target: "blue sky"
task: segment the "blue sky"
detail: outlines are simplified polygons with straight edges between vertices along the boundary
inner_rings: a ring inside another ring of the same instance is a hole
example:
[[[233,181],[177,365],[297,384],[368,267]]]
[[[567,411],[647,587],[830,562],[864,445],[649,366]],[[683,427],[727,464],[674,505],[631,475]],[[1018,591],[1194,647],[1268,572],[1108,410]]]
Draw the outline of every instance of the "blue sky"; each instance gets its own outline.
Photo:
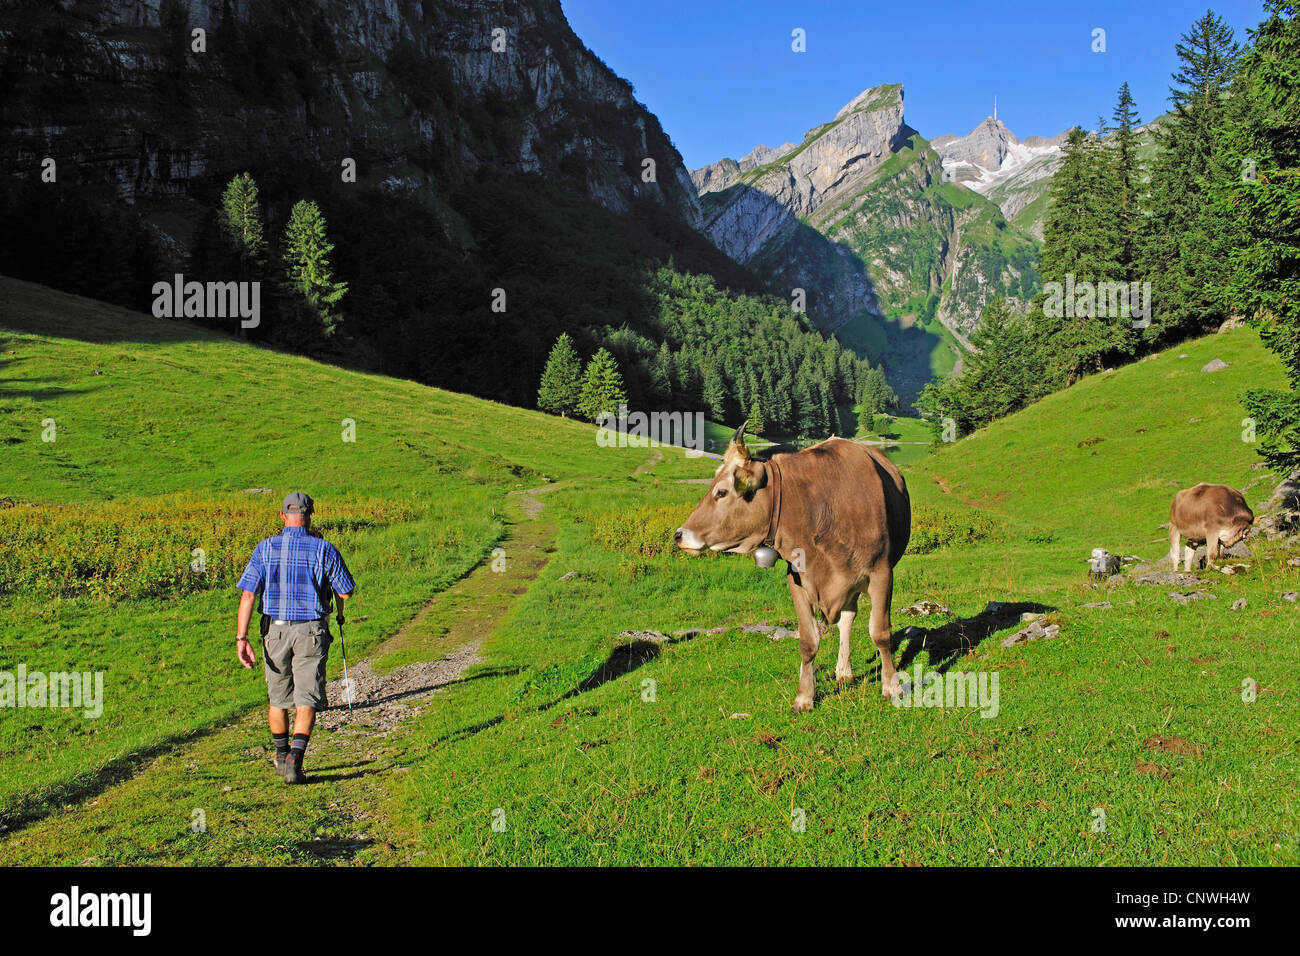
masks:
[[[1206,9],[1207,1],[1129,0],[1122,2],[963,2],[794,0],[561,0],[569,22],[588,47],[635,87],[637,98],[656,114],[691,169],[725,156],[739,158],[759,143],[771,146],[800,141],[808,129],[833,117],[840,107],[866,88],[893,81],[905,84],[905,120],[927,137],[968,132],[991,112],[996,93],[999,118],[1019,136],[1055,134],[1077,123],[1093,127],[1099,115],[1110,115],[1120,83],[1128,80],[1144,122],[1165,111],[1176,41]],[[1263,17],[1260,0],[1215,0],[1212,8],[1235,29],[1239,43]],[[791,52],[793,29],[806,31],[807,52]],[[1105,53],[1092,52],[1094,28],[1105,30]]]

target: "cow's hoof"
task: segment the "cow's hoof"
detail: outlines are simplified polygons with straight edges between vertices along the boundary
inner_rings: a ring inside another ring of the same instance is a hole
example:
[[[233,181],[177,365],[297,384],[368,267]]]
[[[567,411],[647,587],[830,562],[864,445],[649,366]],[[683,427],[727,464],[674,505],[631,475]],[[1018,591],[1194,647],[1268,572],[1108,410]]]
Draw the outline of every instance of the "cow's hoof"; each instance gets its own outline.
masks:
[[[836,681],[841,684],[850,683],[853,679],[854,675],[851,669],[846,669],[842,672],[837,667],[836,674]]]
[[[805,699],[797,696],[790,711],[794,714],[812,711],[814,705],[812,697]]]
[[[882,684],[881,692],[884,699],[890,701],[903,697],[903,690],[896,676],[891,682]]]

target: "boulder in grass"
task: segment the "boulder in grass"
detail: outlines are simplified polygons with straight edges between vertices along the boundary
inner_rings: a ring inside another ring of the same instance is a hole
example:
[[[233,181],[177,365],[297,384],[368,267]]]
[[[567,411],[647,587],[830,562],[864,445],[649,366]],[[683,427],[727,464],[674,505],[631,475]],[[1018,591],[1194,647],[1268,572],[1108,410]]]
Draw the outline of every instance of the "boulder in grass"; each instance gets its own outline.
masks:
[[[936,602],[928,600],[922,600],[902,609],[899,613],[912,616],[951,615],[951,610],[945,606]]]
[[[673,639],[669,636],[660,632],[653,630],[625,630],[618,635],[619,639],[634,642],[645,642],[658,644],[665,643],[671,643]]]
[[[690,628],[673,631],[673,636],[679,638],[688,639],[707,634],[717,634],[724,633],[730,629],[724,626],[710,628]]]
[[[1208,599],[1217,599],[1217,596],[1207,591],[1201,590],[1186,593],[1178,592],[1169,592],[1168,596],[1177,604],[1184,604],[1199,600]]]
[[[1229,364],[1217,358],[1211,361],[1201,368],[1201,372],[1212,373],[1228,368]]]
[[[1040,619],[1032,622],[1026,627],[1016,633],[1001,641],[1001,646],[1007,647],[1042,639],[1053,639],[1059,636],[1060,629],[1058,624],[1051,624],[1045,625]]]

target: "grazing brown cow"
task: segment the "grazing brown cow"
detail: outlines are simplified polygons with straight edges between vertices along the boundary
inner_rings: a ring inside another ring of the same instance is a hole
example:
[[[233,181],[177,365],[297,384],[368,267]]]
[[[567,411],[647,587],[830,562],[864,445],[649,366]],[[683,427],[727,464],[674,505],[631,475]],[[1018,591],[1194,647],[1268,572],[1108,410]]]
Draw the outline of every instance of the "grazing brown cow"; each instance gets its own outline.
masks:
[[[869,631],[882,659],[882,694],[891,699],[901,694],[891,648],[890,608],[894,568],[910,539],[910,500],[904,480],[893,463],[876,449],[835,437],[796,453],[774,455],[768,460],[754,459],[743,443],[744,425],[735,433],[706,495],[675,534],[676,544],[693,554],[705,549],[747,554],[766,544],[788,562],[787,583],[798,617],[801,664],[793,712],[811,711],[814,703],[814,661],[821,637],[813,613],[820,611],[829,625],[838,625],[840,637],[836,677],[841,683],[851,681],[850,635],[860,593],[866,591],[871,603]]]
[[[1184,570],[1190,573],[1195,557],[1195,545],[1203,541],[1207,545],[1206,566],[1212,566],[1216,558],[1225,550],[1244,538],[1255,517],[1240,492],[1227,486],[1201,483],[1191,488],[1178,491],[1171,504],[1169,534],[1171,564],[1176,572],[1179,562],[1180,538],[1187,538],[1187,543],[1183,548]]]

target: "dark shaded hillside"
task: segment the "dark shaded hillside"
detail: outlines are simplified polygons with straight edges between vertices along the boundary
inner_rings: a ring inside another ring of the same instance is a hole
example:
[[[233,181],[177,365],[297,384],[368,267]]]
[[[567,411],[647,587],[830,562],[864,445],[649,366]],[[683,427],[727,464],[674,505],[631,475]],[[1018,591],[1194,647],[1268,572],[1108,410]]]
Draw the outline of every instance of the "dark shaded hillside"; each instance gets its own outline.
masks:
[[[0,272],[138,308],[150,308],[153,284],[178,272],[197,280],[261,279],[263,322],[249,336],[299,351],[508,402],[531,405],[549,345],[566,330],[588,355],[622,326],[659,343],[657,297],[647,289],[653,269],[667,263],[743,292],[758,289],[752,277],[694,231],[697,202],[682,161],[656,119],[572,32],[554,0],[455,0],[275,3],[270,0],[164,0],[159,9],[124,0],[8,5],[0,11]],[[340,334],[326,338],[280,292],[275,249],[292,205],[302,198],[317,202],[327,222],[335,274],[348,285]],[[218,226],[222,189],[243,170],[257,181],[272,256],[260,269],[239,261]],[[191,50],[193,29],[205,29],[206,51]],[[343,181],[343,160],[356,160],[356,182]],[[490,308],[497,288],[505,291],[505,312]],[[46,158],[55,162],[55,182],[41,179]],[[654,160],[653,182],[642,178],[645,160]],[[498,27],[503,49],[492,49]]]

